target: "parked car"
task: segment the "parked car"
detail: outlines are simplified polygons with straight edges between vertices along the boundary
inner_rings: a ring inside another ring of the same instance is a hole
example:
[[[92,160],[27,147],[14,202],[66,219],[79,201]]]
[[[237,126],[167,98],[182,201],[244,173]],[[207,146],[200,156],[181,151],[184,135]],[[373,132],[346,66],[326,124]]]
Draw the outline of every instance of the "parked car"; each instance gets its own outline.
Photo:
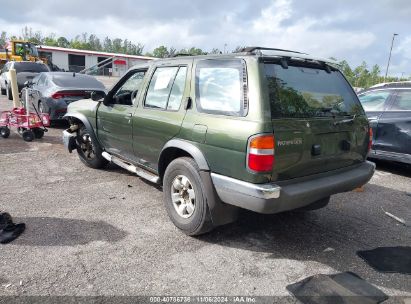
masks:
[[[366,112],[373,130],[373,140],[372,149],[369,155],[370,158],[382,159],[401,162],[411,164],[411,82],[396,82],[376,85],[369,89],[359,93],[359,98]]]
[[[105,92],[105,88],[103,84],[92,76],[81,74],[77,74],[70,72],[45,72],[40,74],[27,84],[28,85],[22,92],[22,99],[25,103],[26,93],[26,89],[30,97],[30,101],[35,105],[40,112],[49,114],[51,120],[56,120],[61,119],[66,114],[68,105],[72,102],[88,97],[92,91]]]
[[[331,195],[352,190],[367,183],[376,167],[366,159],[370,144],[370,130],[367,118],[357,96],[341,72],[323,60],[296,52],[259,48],[246,48],[240,53],[232,54],[169,58],[148,62],[130,69],[107,94],[91,93],[91,99],[70,103],[66,116],[71,127],[63,132],[63,140],[68,151],[76,150],[82,162],[93,168],[101,168],[112,162],[146,179],[163,187],[165,207],[172,222],[188,235],[195,235],[210,231],[213,227],[235,221],[239,207],[261,213],[276,213],[294,209],[311,210],[321,208],[328,204]]]
[[[20,93],[23,88],[26,81],[31,80],[37,75],[42,72],[46,72],[50,71],[47,65],[39,62],[23,61],[19,62],[11,61],[6,63],[1,71],[0,78],[0,90],[2,95],[7,95],[8,99],[12,100],[11,84],[10,82],[8,70],[12,69],[16,69],[18,90]]]

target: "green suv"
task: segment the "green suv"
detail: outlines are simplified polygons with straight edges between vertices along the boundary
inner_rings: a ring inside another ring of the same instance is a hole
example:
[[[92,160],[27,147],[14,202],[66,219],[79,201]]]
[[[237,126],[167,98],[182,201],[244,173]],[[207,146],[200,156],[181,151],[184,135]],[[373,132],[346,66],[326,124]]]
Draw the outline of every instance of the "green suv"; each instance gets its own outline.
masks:
[[[240,208],[268,214],[297,209],[312,210],[326,206],[332,194],[353,190],[369,181],[375,170],[374,164],[366,161],[372,138],[372,133],[362,107],[355,93],[340,71],[329,62],[297,52],[255,47],[234,54],[198,56],[183,56],[151,61],[131,68],[108,93],[93,92],[90,99],[70,103],[66,116],[71,127],[63,132],[63,140],[68,151],[77,150],[81,161],[92,168],[101,168],[112,162],[155,184],[162,185],[167,213],[175,225],[189,235],[197,235],[209,231],[214,227],[232,222],[236,219]]]

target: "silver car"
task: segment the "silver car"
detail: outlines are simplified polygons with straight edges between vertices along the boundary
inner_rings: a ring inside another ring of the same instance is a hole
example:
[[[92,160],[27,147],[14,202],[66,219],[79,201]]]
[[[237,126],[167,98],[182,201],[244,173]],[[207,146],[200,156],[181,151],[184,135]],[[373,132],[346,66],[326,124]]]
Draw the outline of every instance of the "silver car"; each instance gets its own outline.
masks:
[[[23,103],[26,103],[26,96],[29,95],[29,104],[33,103],[41,113],[48,113],[51,120],[61,120],[67,111],[67,106],[72,102],[82,99],[88,98],[91,92],[96,91],[101,92],[105,92],[106,90],[103,84],[92,76],[82,74],[78,74],[70,72],[44,72],[35,77],[33,80],[27,83],[21,94]]]

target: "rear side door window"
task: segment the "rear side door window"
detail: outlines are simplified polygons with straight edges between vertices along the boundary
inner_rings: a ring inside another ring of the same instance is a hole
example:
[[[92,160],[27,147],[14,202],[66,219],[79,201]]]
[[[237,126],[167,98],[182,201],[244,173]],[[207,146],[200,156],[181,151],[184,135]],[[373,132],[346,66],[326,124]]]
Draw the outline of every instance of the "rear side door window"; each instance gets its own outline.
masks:
[[[147,92],[144,107],[149,108],[160,109],[173,111],[177,111],[180,107],[185,87],[187,70],[186,66],[178,66],[174,67],[160,67],[155,70],[149,85]]]
[[[370,112],[377,112],[384,111],[384,110],[387,106],[391,93],[390,91],[386,90],[380,90],[382,91],[377,91],[367,92],[359,96],[360,101],[365,111]]]
[[[245,116],[247,111],[247,80],[245,62],[240,59],[223,60],[219,59],[211,59],[209,60],[202,60],[197,63],[196,70],[196,81],[195,85],[196,91],[196,102],[199,112],[233,116]]]
[[[397,94],[396,99],[394,103],[390,109],[392,111],[411,111],[411,90],[399,90]]]

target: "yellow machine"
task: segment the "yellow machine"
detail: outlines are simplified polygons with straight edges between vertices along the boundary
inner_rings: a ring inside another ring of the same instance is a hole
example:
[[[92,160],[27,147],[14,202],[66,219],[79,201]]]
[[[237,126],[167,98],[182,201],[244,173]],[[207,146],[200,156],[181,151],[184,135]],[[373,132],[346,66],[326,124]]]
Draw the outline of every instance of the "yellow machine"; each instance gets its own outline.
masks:
[[[21,40],[14,40],[7,42],[5,48],[0,50],[0,66],[4,65],[8,61],[41,61],[47,64],[47,58],[40,58],[36,45],[27,41]]]

